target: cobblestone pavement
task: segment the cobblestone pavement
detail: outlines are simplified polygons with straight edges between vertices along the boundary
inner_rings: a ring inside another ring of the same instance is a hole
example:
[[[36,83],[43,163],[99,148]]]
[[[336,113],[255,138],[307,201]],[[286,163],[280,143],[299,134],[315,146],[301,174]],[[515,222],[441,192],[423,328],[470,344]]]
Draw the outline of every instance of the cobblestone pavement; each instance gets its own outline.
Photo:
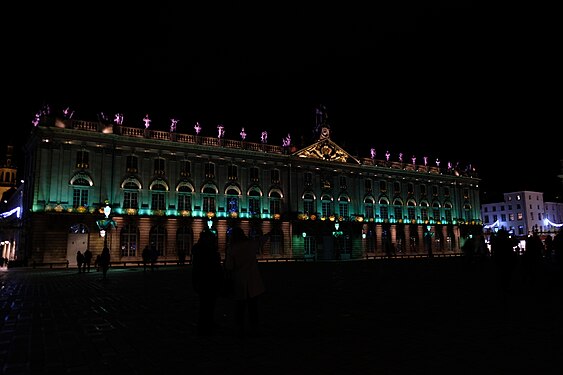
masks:
[[[233,301],[223,297],[217,307],[218,332],[209,338],[195,335],[197,299],[191,287],[191,266],[169,266],[145,272],[140,268],[111,268],[104,282],[100,272],[78,273],[71,269],[1,268],[0,273],[0,374],[177,374],[348,374],[429,374],[441,372],[455,374],[562,374],[563,346],[560,278],[552,266],[546,265],[535,285],[524,282],[517,272],[510,292],[502,294],[497,287],[493,270],[489,264],[464,264],[462,259],[434,259],[288,263],[259,263],[268,290],[260,302],[262,332],[258,337],[238,338],[233,327]]]

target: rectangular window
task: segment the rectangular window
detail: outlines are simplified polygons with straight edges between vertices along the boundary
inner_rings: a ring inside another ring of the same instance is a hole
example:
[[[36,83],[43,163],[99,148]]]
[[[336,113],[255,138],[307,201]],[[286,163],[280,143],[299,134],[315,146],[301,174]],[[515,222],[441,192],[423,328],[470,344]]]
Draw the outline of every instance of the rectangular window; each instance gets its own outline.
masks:
[[[314,201],[309,199],[305,200],[304,200],[303,204],[304,208],[304,213],[311,214],[315,212],[314,203]]]
[[[374,217],[374,213],[373,204],[370,203],[365,205],[365,215],[367,219],[372,218]]]
[[[138,192],[125,191],[124,194],[124,201],[123,208],[126,209],[130,208],[137,209],[138,207]]]
[[[394,216],[396,220],[398,220],[403,219],[402,214],[402,207],[395,206],[394,209]]]
[[[191,162],[186,160],[182,162],[181,167],[180,173],[182,177],[190,177],[191,175]]]
[[[523,220],[523,216],[522,212],[518,212],[517,215],[517,220]]]
[[[280,172],[278,169],[275,169],[271,170],[271,182],[274,184],[279,184],[280,182]]]
[[[138,160],[136,156],[135,156],[129,155],[131,156],[127,156],[126,161],[126,171],[129,173],[137,173],[138,171]]]
[[[501,214],[501,221],[506,222],[506,214]]]
[[[259,180],[259,168],[255,167],[251,167],[250,170],[250,181],[253,182],[258,182]]]
[[[425,221],[429,220],[428,209],[426,208],[421,208],[421,218],[424,222]]]
[[[509,217],[508,215],[509,221],[514,221],[515,219],[514,213],[509,213]]]
[[[81,150],[77,152],[76,168],[79,169],[88,169],[89,167],[89,153],[86,151]]]
[[[154,174],[157,175],[164,175],[165,173],[165,160],[161,158],[156,158],[154,161]]]
[[[304,238],[304,255],[309,256],[311,256],[315,254],[315,237],[311,236],[308,236]]]
[[[232,181],[233,181],[237,180],[238,176],[238,170],[237,166],[233,165],[229,165],[228,168],[228,179]]]
[[[203,211],[206,212],[215,212],[215,197],[208,196],[204,196],[203,199]]]
[[[165,204],[165,194],[161,192],[153,192],[151,195],[151,209],[154,210],[164,210],[166,209]]]
[[[308,172],[305,172],[304,177],[304,182],[306,186],[311,186],[312,184],[312,173]]]
[[[383,205],[381,206],[380,207],[380,215],[381,219],[388,219],[389,217],[388,210],[388,206],[384,205]]]
[[[348,203],[346,202],[340,202],[339,205],[339,215],[344,218],[348,218]]]
[[[210,179],[214,179],[215,177],[215,165],[212,163],[206,163],[204,169],[205,177]]]
[[[486,223],[490,223],[489,218],[488,214],[487,216],[486,214],[484,217],[484,222]]]
[[[88,207],[88,201],[89,191],[85,189],[79,189],[75,188],[73,191],[73,207],[76,208],[80,206]]]
[[[270,200],[270,214],[273,215],[277,214],[281,214],[281,203],[280,199],[275,198]]]
[[[347,180],[345,176],[340,176],[339,180],[340,184],[340,189],[342,190],[346,190],[347,188]]]
[[[367,192],[371,192],[372,188],[372,183],[371,179],[366,179],[364,182],[365,191]]]
[[[256,215],[260,214],[261,207],[260,206],[260,199],[259,197],[251,196],[249,198],[249,213],[252,215]]]
[[[178,210],[182,211],[185,210],[191,211],[191,195],[187,194],[179,194],[178,197]]]
[[[322,201],[322,208],[321,206],[322,212],[322,216],[327,217],[332,216],[331,203],[330,201]]]
[[[407,209],[408,215],[408,219],[411,220],[415,220],[416,218],[415,207],[409,206]]]

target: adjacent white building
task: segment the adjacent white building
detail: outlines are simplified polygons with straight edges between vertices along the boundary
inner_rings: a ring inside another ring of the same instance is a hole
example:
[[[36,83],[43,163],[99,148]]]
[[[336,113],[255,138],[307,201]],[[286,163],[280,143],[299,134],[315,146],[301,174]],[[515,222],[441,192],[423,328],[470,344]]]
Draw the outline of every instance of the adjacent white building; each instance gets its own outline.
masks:
[[[484,226],[485,232],[497,230],[501,228],[508,230],[513,235],[519,237],[526,237],[535,230],[544,235],[554,235],[558,232],[563,222],[563,203],[553,202],[545,202],[543,196],[543,192],[523,191],[504,193],[504,201],[495,203],[481,204],[481,215]]]

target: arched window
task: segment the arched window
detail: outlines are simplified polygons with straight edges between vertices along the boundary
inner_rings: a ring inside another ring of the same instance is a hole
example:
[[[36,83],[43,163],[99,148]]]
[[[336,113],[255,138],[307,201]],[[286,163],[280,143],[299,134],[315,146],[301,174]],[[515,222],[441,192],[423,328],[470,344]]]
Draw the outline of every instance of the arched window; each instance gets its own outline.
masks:
[[[375,200],[374,198],[370,196],[371,197],[366,197],[364,200],[364,211],[365,217],[366,219],[370,219],[374,218],[374,208]]]
[[[121,186],[123,190],[123,209],[138,209],[138,195],[141,188],[141,183],[137,179],[131,178],[133,179],[128,179],[123,182]]]
[[[191,256],[192,252],[193,240],[193,231],[191,227],[185,225],[181,225],[177,230],[176,235],[176,247],[178,254],[182,253]]]
[[[206,184],[202,189],[202,208],[204,213],[209,212],[216,212],[216,198],[218,193],[218,189],[212,184]]]
[[[159,256],[166,256],[166,230],[164,225],[159,224],[153,226],[150,230],[149,237],[150,243],[155,245],[157,249]]]
[[[236,186],[230,186],[225,190],[226,202],[227,212],[232,213],[238,213],[239,211],[239,196],[241,192]]]
[[[166,202],[165,195],[167,190],[167,186],[162,183],[158,182],[151,185],[151,210],[166,210]]]
[[[316,207],[314,194],[310,192],[304,194],[302,198],[303,202],[303,212],[308,215],[309,215],[313,214],[317,212]]]
[[[89,194],[90,190],[93,185],[92,179],[86,175],[80,174],[75,176],[71,179],[71,183],[73,190],[73,208],[82,207],[87,207],[89,204]]]
[[[324,217],[328,217],[332,215],[333,214],[332,205],[332,198],[329,194],[324,194],[321,198],[321,215]]]
[[[350,218],[349,217],[349,206],[350,198],[347,196],[343,195],[338,198],[339,217],[346,219]]]
[[[177,209],[180,211],[192,211],[192,196],[194,189],[192,185],[186,182],[184,182],[179,184],[176,190],[178,191],[177,198],[178,196]]]
[[[120,253],[121,257],[133,257],[137,255],[138,243],[138,239],[139,235],[137,226],[129,223],[124,225],[120,233]]]
[[[259,189],[256,188],[252,189],[248,192],[248,211],[250,216],[260,215],[261,209],[261,192]]]
[[[270,215],[277,215],[281,214],[281,210],[282,196],[281,191],[277,190],[272,190],[269,195]]]

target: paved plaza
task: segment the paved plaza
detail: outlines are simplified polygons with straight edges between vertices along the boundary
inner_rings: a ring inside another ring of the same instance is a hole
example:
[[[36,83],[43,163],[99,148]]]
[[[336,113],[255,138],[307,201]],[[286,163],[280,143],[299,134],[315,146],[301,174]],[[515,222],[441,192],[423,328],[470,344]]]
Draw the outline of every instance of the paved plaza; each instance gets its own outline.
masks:
[[[386,259],[334,262],[259,263],[267,289],[260,302],[261,334],[255,337],[240,338],[235,333],[233,318],[233,300],[221,298],[217,310],[218,331],[213,337],[196,336],[197,299],[191,287],[191,266],[168,266],[145,272],[140,268],[111,268],[104,282],[101,272],[79,273],[74,269],[1,268],[0,273],[0,374],[232,374],[479,374],[563,374],[563,346],[560,277],[555,267],[546,263],[538,280],[532,285],[516,273],[509,292],[501,292],[497,286],[494,271],[490,264],[466,264],[462,258],[435,258],[431,259]]]

